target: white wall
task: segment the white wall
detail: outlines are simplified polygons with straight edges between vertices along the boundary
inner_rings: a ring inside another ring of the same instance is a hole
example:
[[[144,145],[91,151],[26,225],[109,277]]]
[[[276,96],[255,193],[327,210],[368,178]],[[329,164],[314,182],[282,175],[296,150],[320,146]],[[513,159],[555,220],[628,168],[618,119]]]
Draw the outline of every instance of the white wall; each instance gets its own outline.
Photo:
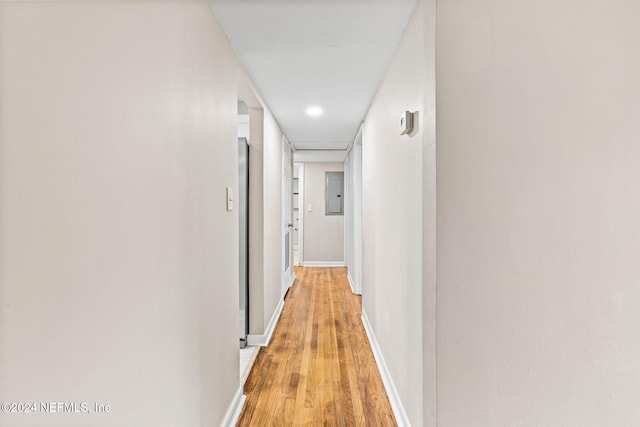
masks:
[[[617,0],[605,2],[589,0],[531,1],[464,0],[438,3],[437,30],[437,116],[438,138],[437,158],[438,396],[438,426],[637,426],[640,415],[640,201],[637,190],[640,179],[640,49],[640,3]]]
[[[397,51],[365,119],[362,144],[363,156],[363,224],[364,236],[363,291],[363,310],[371,326],[409,420],[415,426],[423,425],[422,348],[422,217],[423,140],[422,117],[424,100],[423,9],[420,3],[408,23]],[[417,131],[411,135],[400,135],[399,117],[406,110],[419,112]]]
[[[272,114],[265,110],[264,135],[264,167],[263,171],[264,183],[264,239],[265,243],[264,252],[264,317],[265,327],[270,321],[277,306],[284,296],[283,287],[283,259],[284,247],[283,224],[282,181],[283,177],[282,160],[282,133]]]
[[[422,116],[423,140],[422,179],[422,327],[423,417],[422,425],[426,427],[435,427],[437,423],[437,285],[437,184],[436,178],[437,174],[436,155],[437,155],[436,130],[436,18],[437,0],[420,0],[423,8],[424,64],[423,82],[424,88],[424,102]]]
[[[282,287],[282,265],[283,249],[282,226],[282,203],[280,198],[282,193],[282,132],[274,117],[250,80],[246,79],[238,87],[238,97],[247,105],[249,114],[249,163],[250,169],[249,180],[249,334],[248,341],[264,343],[269,323],[274,317],[277,307],[283,296]]]
[[[249,279],[249,333],[259,335],[264,333],[266,328],[265,317],[265,311],[264,262],[265,245],[264,234],[264,184],[263,173],[264,151],[264,110],[256,99],[254,106],[250,110],[250,130],[251,138],[249,148]]]
[[[283,249],[282,226],[282,165],[282,133],[272,114],[263,107],[262,99],[254,98],[255,107],[250,106],[250,125],[251,137],[249,151],[250,174],[249,197],[250,210],[249,221],[250,226],[249,239],[249,312],[249,332],[253,335],[263,335],[282,297],[282,259]]]
[[[294,162],[305,163],[329,163],[344,162],[348,152],[336,149],[332,150],[311,150],[299,149],[294,152]]]
[[[0,322],[0,402],[94,402],[112,405],[110,414],[0,414],[0,424],[13,426],[100,425],[218,425],[238,388],[238,343],[235,325],[238,317],[237,214],[225,211],[225,188],[237,183],[237,81],[242,72],[226,39],[205,1],[123,2],[0,2]],[[277,133],[271,123],[265,133]]]
[[[304,222],[304,262],[319,263],[344,263],[344,215],[325,215],[325,171],[344,171],[344,163],[305,163],[304,170],[304,204],[303,208]],[[308,205],[312,205],[312,212],[307,211]]]

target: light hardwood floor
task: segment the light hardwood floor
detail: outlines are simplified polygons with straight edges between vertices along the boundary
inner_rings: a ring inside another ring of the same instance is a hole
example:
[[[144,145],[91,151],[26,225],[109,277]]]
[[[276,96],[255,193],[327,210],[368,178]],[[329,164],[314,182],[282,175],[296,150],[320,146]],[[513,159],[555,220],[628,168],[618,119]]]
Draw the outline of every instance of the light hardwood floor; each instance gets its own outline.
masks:
[[[269,346],[261,350],[244,387],[247,398],[237,426],[392,426],[396,425],[361,319],[361,298],[352,294],[347,281],[345,268],[308,268],[296,267],[296,280],[287,297],[282,314]]]

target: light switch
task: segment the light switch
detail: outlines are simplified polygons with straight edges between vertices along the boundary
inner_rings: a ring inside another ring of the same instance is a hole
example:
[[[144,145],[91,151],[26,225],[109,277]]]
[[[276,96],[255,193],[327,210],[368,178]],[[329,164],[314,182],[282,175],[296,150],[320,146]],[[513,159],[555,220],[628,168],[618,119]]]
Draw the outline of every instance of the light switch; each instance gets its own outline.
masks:
[[[232,211],[233,209],[233,191],[231,187],[226,187],[226,205],[227,211]]]
[[[413,129],[414,121],[414,113],[409,111],[405,111],[402,115],[400,119],[400,135],[410,134]]]
[[[307,206],[307,210],[308,212],[312,212],[312,204],[308,204]]]

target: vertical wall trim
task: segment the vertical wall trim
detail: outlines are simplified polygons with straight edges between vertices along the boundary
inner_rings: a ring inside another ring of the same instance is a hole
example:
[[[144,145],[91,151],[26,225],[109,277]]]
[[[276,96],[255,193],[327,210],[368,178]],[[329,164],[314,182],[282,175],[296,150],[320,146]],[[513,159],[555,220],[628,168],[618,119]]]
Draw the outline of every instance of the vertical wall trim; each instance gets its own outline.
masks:
[[[364,122],[363,122],[354,142],[354,149],[352,150],[353,162],[352,174],[354,174],[353,189],[353,212],[354,218],[352,231],[354,256],[353,265],[355,277],[354,286],[356,294],[362,294],[364,253],[363,238],[363,223],[362,178],[363,174],[362,155],[363,128]]]
[[[293,228],[288,225],[293,223],[292,187],[293,177],[293,155],[291,145],[284,133],[282,136],[282,224],[283,229],[282,237],[289,236],[283,245],[282,262],[282,273],[281,296],[283,297],[288,290],[293,273],[293,248],[292,240]],[[288,259],[288,266],[286,265]]]

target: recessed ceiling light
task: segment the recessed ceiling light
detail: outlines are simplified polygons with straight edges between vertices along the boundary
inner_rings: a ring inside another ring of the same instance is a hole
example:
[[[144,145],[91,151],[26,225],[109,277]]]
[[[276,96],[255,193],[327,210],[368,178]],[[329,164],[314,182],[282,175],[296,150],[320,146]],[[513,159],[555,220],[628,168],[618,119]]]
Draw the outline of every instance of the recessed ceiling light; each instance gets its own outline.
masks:
[[[313,117],[321,116],[323,113],[323,109],[317,106],[311,106],[306,109],[306,114]]]

